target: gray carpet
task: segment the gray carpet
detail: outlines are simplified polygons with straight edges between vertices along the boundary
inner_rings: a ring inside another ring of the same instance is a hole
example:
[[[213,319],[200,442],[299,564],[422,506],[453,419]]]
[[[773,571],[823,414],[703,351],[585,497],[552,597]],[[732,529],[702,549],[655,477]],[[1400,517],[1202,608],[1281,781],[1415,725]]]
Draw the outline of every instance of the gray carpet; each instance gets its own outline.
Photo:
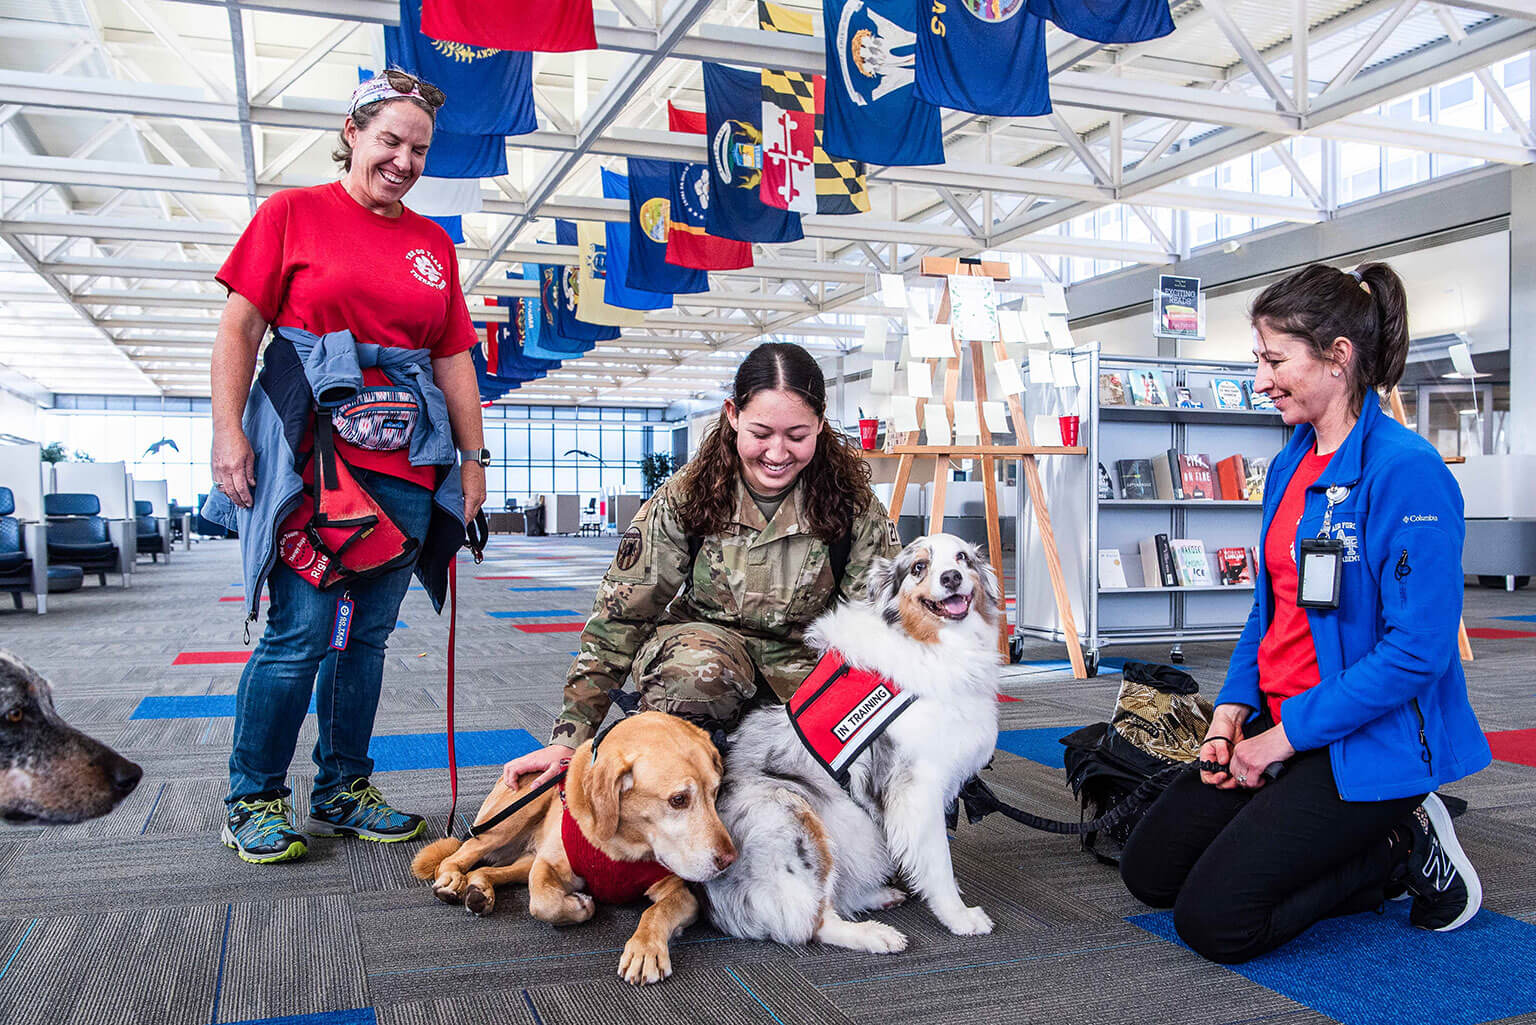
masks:
[[[415,1025],[723,1022],[756,1025],[863,1022],[1266,1023],[1294,1025],[1330,1019],[1272,987],[1203,960],[1125,920],[1147,911],[1125,892],[1114,871],[1081,854],[1073,839],[1029,832],[997,817],[956,830],[952,850],[962,887],[998,924],[990,937],[952,937],[915,901],[880,916],[911,937],[906,953],[885,957],[728,939],[699,924],[673,942],[673,979],[637,990],[615,978],[618,957],[641,909],[604,908],[585,926],[555,930],[528,917],[525,890],[503,889],[495,914],[480,920],[436,901],[407,872],[416,845],[317,840],[301,862],[265,867],[245,865],[218,842],[232,718],[130,719],[143,697],[233,694],[241,666],[172,666],[177,652],[241,649],[241,605],[217,599],[239,593],[236,543],[204,542],[165,565],[141,564],[131,589],[93,587],[51,599],[49,615],[0,611],[0,641],[51,679],[63,715],[145,766],[140,788],[108,817],[64,828],[0,827],[0,1020],[10,1025],[283,1021],[320,1025]],[[525,730],[543,742],[577,634],[523,632],[486,612],[568,608],[584,619],[614,540],[498,538],[484,566],[460,565],[458,717],[460,730]],[[1457,830],[1485,880],[1487,910],[1536,928],[1536,767],[1498,762],[1449,790],[1471,803]],[[377,734],[441,733],[447,627],[418,588],[407,595],[388,657]],[[1072,729],[1108,715],[1119,677],[1074,682],[1058,673],[1009,674],[1003,729]],[[1485,729],[1536,727],[1530,667],[1534,638],[1478,640],[1468,680]],[[999,752],[990,781],[1005,800],[1046,813],[1076,817],[1059,768]],[[395,803],[428,814],[440,835],[449,803],[447,773],[415,768],[374,777]],[[1492,618],[1536,613],[1536,591],[1506,592],[1467,590],[1468,625],[1521,630],[1530,625]],[[1187,667],[1212,695],[1231,645],[1188,646]],[[461,811],[472,814],[499,768],[477,765],[460,770]],[[290,781],[300,808],[308,801],[313,718],[301,734]],[[1111,649],[1106,655],[1164,660],[1165,649]],[[1031,644],[1028,659],[1060,659],[1060,649]],[[1421,1020],[1406,1006],[1396,1020]]]

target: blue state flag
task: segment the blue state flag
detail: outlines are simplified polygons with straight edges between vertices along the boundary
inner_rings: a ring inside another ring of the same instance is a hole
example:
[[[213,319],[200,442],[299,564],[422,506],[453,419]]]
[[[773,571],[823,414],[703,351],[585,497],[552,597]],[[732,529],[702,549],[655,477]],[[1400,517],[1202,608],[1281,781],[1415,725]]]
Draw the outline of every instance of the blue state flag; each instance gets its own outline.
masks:
[[[771,243],[794,242],[804,237],[799,213],[772,207],[760,201],[760,185],[763,173],[762,92],[760,71],[744,71],[706,62],[703,66],[709,158],[709,202],[705,217],[708,234],[742,241]]]
[[[631,287],[675,294],[706,292],[709,287],[707,272],[670,263],[666,260],[671,222],[675,216],[670,199],[674,164],[664,161],[630,158],[628,162],[628,181],[630,216],[628,237],[629,249],[624,282]],[[703,221],[701,216],[699,226],[702,232]]]
[[[476,346],[470,350],[482,401],[492,401],[517,388],[526,381],[545,377],[545,371],[534,371],[527,374],[508,377],[494,375],[489,372],[481,346]]]
[[[463,233],[461,215],[439,216],[424,215],[430,220],[441,226],[455,245],[463,244],[465,240]]]
[[[832,156],[896,166],[944,163],[940,108],[918,97],[915,85],[917,7],[909,0],[822,0],[825,23],[826,76],[823,149]]]
[[[917,28],[916,90],[921,99],[940,106],[991,116],[1036,116],[1051,113],[1043,21],[1028,11],[1028,0],[954,0],[942,4],[934,3],[932,16]]]
[[[496,177],[507,173],[506,138],[500,135],[462,135],[438,129],[434,133],[426,158],[423,175],[442,178],[473,178]]]
[[[422,34],[420,26],[420,0],[400,0],[400,25],[384,27],[387,66],[398,67],[442,89],[447,100],[437,113],[436,129],[466,135],[517,135],[536,131],[537,125],[532,83],[532,54],[436,40]]]
[[[595,347],[595,342],[565,339],[555,333],[552,326],[546,322],[543,310],[543,265],[524,263],[520,275],[521,279],[534,282],[539,291],[533,298],[519,298],[516,303],[515,315],[518,319],[524,351],[527,355],[547,359],[574,359]],[[551,267],[551,279],[558,268]],[[507,277],[514,277],[513,272],[507,271]]]
[[[546,318],[545,323],[555,336],[575,342],[615,340],[620,336],[620,328],[596,325],[579,320],[577,316],[579,297],[579,268],[575,265],[541,265],[541,307]],[[575,247],[577,243],[577,230],[574,222],[556,219],[557,244]]]
[[[1175,28],[1167,0],[1028,0],[1029,11],[1037,17],[1051,21],[1063,30],[1081,38],[1108,44],[1122,44],[1146,41],[1170,34]]]
[[[628,268],[630,260],[632,224],[628,220],[618,222],[610,221],[605,224],[605,266],[604,299],[609,305],[632,310],[655,310],[672,308],[673,300],[670,292],[635,287],[628,284]],[[603,197],[610,199],[622,199],[627,202],[630,197],[630,183],[628,177],[602,168],[601,174]]]

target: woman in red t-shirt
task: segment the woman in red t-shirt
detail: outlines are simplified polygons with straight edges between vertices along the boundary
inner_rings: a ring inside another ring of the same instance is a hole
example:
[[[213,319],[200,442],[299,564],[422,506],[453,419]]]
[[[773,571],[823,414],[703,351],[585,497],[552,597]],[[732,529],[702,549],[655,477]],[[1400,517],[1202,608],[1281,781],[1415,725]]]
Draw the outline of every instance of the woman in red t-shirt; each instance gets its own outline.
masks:
[[[335,156],[344,173],[337,183],[280,191],[261,205],[217,276],[229,291],[212,358],[213,485],[245,510],[273,496],[253,495],[257,454],[242,425],[258,351],[269,325],[323,334],[348,330],[357,343],[429,350],[432,376],[445,399],[454,443],[460,451],[464,522],[472,520],[486,497],[478,384],[470,353],[476,338],[461,289],[455,249],[440,226],[404,207],[401,200],[421,175],[443,94],[404,72],[389,71],[361,84],[354,93]],[[268,863],[301,857],[307,846],[292,822],[286,776],[312,693],[320,733],[313,757],[318,767],[306,831],[317,836],[350,835],[388,843],[420,835],[423,819],[391,808],[368,779],[373,767],[368,748],[381,688],[385,646],[413,572],[410,564],[346,587],[353,602],[349,638],[331,651],[333,630],[341,637],[340,585],[322,592],[277,559],[265,581],[271,598],[265,631],[242,676],[238,695],[224,841],[249,863]],[[412,466],[408,450],[370,451],[336,438],[336,450],[377,503],[409,538],[425,539],[432,515],[433,493],[452,464]],[[365,386],[389,386],[391,378],[377,366],[363,369]]]
[[[1210,770],[1178,777],[1145,814],[1126,844],[1119,867],[1129,890],[1152,907],[1172,907],[1175,928],[1193,950],[1214,961],[1236,964],[1277,948],[1324,918],[1373,909],[1398,896],[1412,896],[1411,925],[1446,932],[1468,922],[1481,904],[1481,884],[1434,789],[1488,765],[1488,747],[1471,709],[1455,644],[1464,528],[1460,491],[1435,450],[1382,411],[1379,396],[1401,380],[1408,349],[1407,300],[1401,280],[1385,263],[1370,263],[1350,272],[1315,264],[1263,290],[1251,309],[1257,366],[1254,388],[1270,397],[1294,436],[1269,467],[1255,607],[1236,647],[1199,757]]]

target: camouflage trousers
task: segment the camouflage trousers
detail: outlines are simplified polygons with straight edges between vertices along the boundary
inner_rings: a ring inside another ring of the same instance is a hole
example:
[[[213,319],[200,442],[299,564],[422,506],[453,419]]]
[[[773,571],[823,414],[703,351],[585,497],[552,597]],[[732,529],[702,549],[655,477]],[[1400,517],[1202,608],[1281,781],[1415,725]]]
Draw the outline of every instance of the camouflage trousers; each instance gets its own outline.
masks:
[[[752,702],[757,691],[757,671],[741,639],[728,629],[706,623],[688,623],[663,626],[638,650],[633,665],[641,709],[658,710],[682,717],[706,729],[731,728]]]

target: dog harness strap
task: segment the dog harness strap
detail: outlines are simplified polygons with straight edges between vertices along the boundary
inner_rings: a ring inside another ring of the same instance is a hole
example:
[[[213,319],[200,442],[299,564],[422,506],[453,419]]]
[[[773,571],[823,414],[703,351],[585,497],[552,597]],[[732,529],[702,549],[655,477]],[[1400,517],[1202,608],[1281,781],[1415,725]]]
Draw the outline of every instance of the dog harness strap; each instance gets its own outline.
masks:
[[[637,900],[656,883],[673,874],[656,860],[622,861],[614,859],[593,845],[583,832],[566,805],[563,779],[560,790],[562,806],[561,834],[565,852],[573,873],[584,880],[586,891],[595,899],[606,904],[626,904]]]
[[[809,753],[842,785],[846,785],[849,767],[916,698],[902,691],[890,680],[871,671],[849,665],[836,650],[828,650],[796,690],[785,707],[798,737]]]

